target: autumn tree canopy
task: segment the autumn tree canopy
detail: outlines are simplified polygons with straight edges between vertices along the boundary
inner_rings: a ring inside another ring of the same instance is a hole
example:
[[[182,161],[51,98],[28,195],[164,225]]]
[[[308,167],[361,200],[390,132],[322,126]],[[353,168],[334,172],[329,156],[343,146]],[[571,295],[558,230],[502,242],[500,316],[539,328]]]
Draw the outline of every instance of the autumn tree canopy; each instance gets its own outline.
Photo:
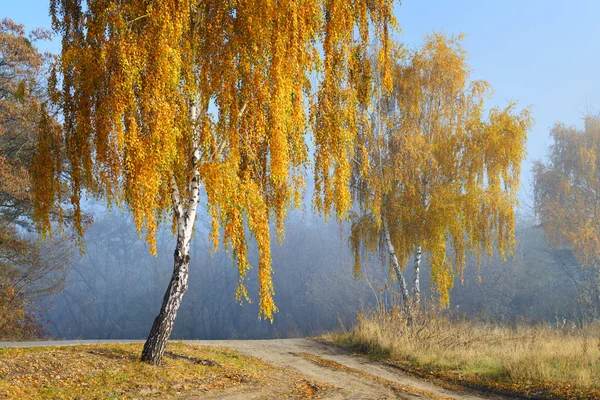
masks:
[[[40,103],[44,93],[42,78],[45,59],[33,44],[37,40],[47,39],[49,34],[45,31],[37,30],[27,34],[22,26],[8,19],[0,20],[0,195],[2,226],[13,223],[29,228],[31,213],[31,198],[28,192],[29,182],[28,172],[35,145],[35,135]]]
[[[571,250],[581,266],[590,272],[588,281],[593,286],[588,288],[593,295],[592,302],[596,304],[597,312],[600,313],[600,117],[587,114],[583,130],[557,123],[551,130],[551,136],[554,142],[549,148],[546,162],[540,161],[534,165],[534,190],[536,214],[546,235],[555,248],[565,247]]]
[[[64,276],[62,272],[68,263],[69,245],[60,238],[49,244],[36,243],[31,233],[33,229],[32,216],[33,211],[29,172],[36,141],[36,129],[41,113],[41,104],[45,98],[44,80],[48,57],[36,48],[36,42],[49,38],[49,33],[40,29],[27,33],[23,26],[4,18],[0,23],[0,338],[16,340],[40,336],[40,327],[32,312],[36,303],[41,297],[54,293],[62,287]]]
[[[344,213],[351,205],[347,186],[357,121],[355,110],[360,99],[361,82],[369,79],[363,62],[373,38],[381,44],[380,57],[384,66],[389,64],[389,30],[394,27],[393,0],[226,1],[198,0],[133,1],[103,0],[51,0],[52,28],[62,36],[62,53],[55,68],[52,91],[53,103],[61,109],[64,121],[63,130],[40,129],[37,164],[46,166],[36,170],[34,191],[38,225],[48,231],[48,212],[60,197],[62,171],[69,171],[72,204],[77,222],[81,216],[81,197],[88,194],[131,209],[139,231],[144,230],[152,253],[155,249],[154,234],[160,221],[172,218],[178,238],[174,274],[160,315],[171,315],[187,285],[190,240],[202,186],[213,221],[212,239],[217,246],[221,227],[225,244],[230,246],[239,271],[238,299],[248,297],[243,283],[248,268],[246,226],[256,239],[260,256],[258,268],[260,311],[268,319],[276,311],[272,296],[269,219],[275,218],[280,233],[291,200],[297,200],[304,184],[302,173],[309,158],[304,134],[313,127],[316,149],[315,173],[321,209]],[[68,160],[63,164],[59,158],[64,154]]]
[[[441,303],[447,305],[455,274],[463,271],[467,249],[476,253],[491,252],[494,244],[503,255],[514,243],[514,225],[521,164],[525,154],[526,134],[532,123],[529,111],[515,112],[516,105],[512,103],[504,108],[493,108],[486,114],[484,101],[491,89],[486,81],[471,81],[465,52],[460,43],[461,37],[447,38],[439,33],[427,37],[425,44],[415,51],[406,51],[394,66],[392,91],[381,90],[370,107],[363,110],[352,177],[352,188],[358,211],[354,214],[350,241],[354,251],[358,270],[362,249],[371,252],[381,249],[389,253],[406,301],[408,290],[401,271],[410,255],[415,255],[413,294],[419,295],[419,270],[421,253],[429,253],[431,264],[431,278],[440,296]]]

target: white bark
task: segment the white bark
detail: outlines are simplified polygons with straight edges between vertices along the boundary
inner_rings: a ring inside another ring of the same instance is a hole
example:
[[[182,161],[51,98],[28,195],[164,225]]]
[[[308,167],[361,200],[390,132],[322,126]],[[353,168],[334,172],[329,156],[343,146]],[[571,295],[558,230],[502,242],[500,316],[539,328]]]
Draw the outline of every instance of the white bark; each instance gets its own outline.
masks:
[[[414,297],[416,306],[420,304],[420,267],[422,254],[422,250],[421,246],[417,246],[415,252],[414,267],[413,286],[412,293]]]
[[[407,287],[406,282],[403,275],[395,252],[395,249],[391,241],[391,238],[384,218],[383,220],[383,227],[384,235],[389,254],[391,258],[393,267],[400,286],[403,302],[406,308],[409,317],[409,319],[411,315],[410,310],[409,295]]]
[[[189,197],[187,201],[187,208],[182,204],[180,192],[174,176],[171,177],[173,211],[176,219],[177,242],[174,254],[174,271],[165,294],[159,315],[155,319],[153,325],[143,349],[142,361],[160,365],[166,345],[174,326],[174,322],[184,294],[188,287],[188,274],[190,259],[190,243],[199,202],[200,186],[200,175],[199,171],[200,153],[198,138],[194,126],[192,142],[192,167],[193,171],[190,183]],[[191,120],[194,125],[197,119],[196,106],[191,106]]]

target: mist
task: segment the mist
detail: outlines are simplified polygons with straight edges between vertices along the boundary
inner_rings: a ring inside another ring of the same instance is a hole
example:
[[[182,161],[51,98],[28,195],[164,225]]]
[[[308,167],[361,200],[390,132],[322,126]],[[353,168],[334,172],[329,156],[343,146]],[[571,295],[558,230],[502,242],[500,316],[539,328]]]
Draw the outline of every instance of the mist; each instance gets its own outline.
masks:
[[[191,252],[190,285],[172,337],[194,339],[253,338],[279,338],[315,335],[352,323],[357,311],[373,304],[375,300],[370,285],[383,282],[389,274],[379,263],[371,263],[363,276],[355,279],[352,272],[353,261],[347,246],[347,234],[344,227],[334,222],[326,223],[308,211],[295,211],[286,220],[286,232],[282,244],[274,237],[272,250],[276,307],[280,308],[272,323],[258,318],[256,269],[250,270],[245,281],[252,303],[236,301],[235,292],[239,277],[230,255],[222,247],[214,252],[208,241],[208,221],[198,220]],[[174,239],[169,226],[163,225],[157,235],[158,257],[150,255],[145,242],[138,234],[130,218],[123,211],[114,210],[97,218],[86,234],[85,254],[79,254],[76,249],[64,289],[53,298],[44,314],[45,328],[53,337],[69,339],[97,339],[144,338],[160,306],[162,297],[171,275],[172,253]],[[249,260],[256,265],[257,255],[255,244],[249,243]]]
[[[276,312],[273,323],[258,318],[256,269],[249,270],[246,282],[252,303],[235,300],[238,272],[228,252],[222,248],[214,250],[208,240],[209,223],[206,217],[198,220],[191,252],[190,287],[182,305],[173,333],[173,339],[258,339],[315,336],[329,331],[349,329],[355,322],[357,313],[377,307],[381,301],[390,306],[398,303],[397,282],[392,278],[387,260],[377,255],[364,260],[361,272],[356,278],[353,271],[354,260],[348,245],[349,224],[323,220],[306,207],[301,211],[293,211],[286,221],[285,236],[281,243],[274,237],[272,247]],[[41,320],[47,333],[55,339],[144,339],[160,306],[161,300],[170,278],[174,237],[168,224],[163,224],[157,235],[158,256],[150,256],[146,243],[135,230],[135,225],[126,213],[117,209],[107,212],[100,206],[94,206],[98,211],[94,222],[86,232],[84,253],[74,248],[63,291],[44,301]],[[586,278],[574,273],[577,264],[569,250],[552,250],[539,226],[532,220],[521,219],[517,225],[515,254],[504,260],[497,254],[483,258],[479,267],[476,257],[469,257],[463,277],[456,277],[448,314],[455,318],[466,318],[498,323],[536,322],[580,324],[592,317],[592,311],[577,293]],[[429,282],[429,266],[425,257],[423,284],[424,301],[435,304],[436,292]],[[256,266],[257,254],[254,243],[249,244],[249,259]],[[412,280],[411,268],[406,268],[407,280]]]

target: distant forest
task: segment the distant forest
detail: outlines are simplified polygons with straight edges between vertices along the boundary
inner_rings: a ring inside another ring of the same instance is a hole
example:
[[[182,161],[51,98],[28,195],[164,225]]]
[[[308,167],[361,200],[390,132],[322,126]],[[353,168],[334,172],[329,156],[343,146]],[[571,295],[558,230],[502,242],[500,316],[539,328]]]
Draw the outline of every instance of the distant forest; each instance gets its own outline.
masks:
[[[199,219],[192,254],[190,291],[184,300],[172,338],[205,339],[238,338],[280,338],[316,335],[327,331],[352,327],[357,311],[374,308],[381,300],[390,307],[398,300],[388,267],[376,255],[369,259],[361,275],[354,279],[352,272],[353,259],[348,246],[348,226],[331,222],[327,224],[308,210],[294,212],[286,222],[286,237],[282,245],[273,243],[275,297],[279,310],[273,324],[257,319],[257,303],[238,305],[234,295],[238,274],[224,250],[208,255],[207,223]],[[74,249],[73,263],[67,272],[65,289],[44,306],[43,318],[45,330],[53,337],[71,339],[92,339],[145,338],[170,276],[169,266],[173,237],[168,227],[162,227],[158,235],[158,258],[149,254],[144,240],[140,239],[129,217],[121,211],[114,209],[111,213],[99,212],[96,221],[86,234],[86,251],[82,256]],[[518,223],[516,233],[518,246],[513,257],[504,262],[496,255],[490,260],[484,258],[478,270],[476,258],[469,258],[462,286],[459,278],[452,292],[449,313],[455,318],[469,317],[486,321],[513,324],[519,322],[546,322],[552,324],[579,324],[592,316],[583,296],[578,296],[579,288],[585,281],[571,253],[566,250],[553,250],[544,238],[543,229],[523,220]],[[256,288],[256,277],[249,274],[247,283],[251,294]],[[423,293],[431,293],[428,274],[424,274]],[[407,280],[412,278],[407,267]],[[257,257],[253,249],[250,259]]]

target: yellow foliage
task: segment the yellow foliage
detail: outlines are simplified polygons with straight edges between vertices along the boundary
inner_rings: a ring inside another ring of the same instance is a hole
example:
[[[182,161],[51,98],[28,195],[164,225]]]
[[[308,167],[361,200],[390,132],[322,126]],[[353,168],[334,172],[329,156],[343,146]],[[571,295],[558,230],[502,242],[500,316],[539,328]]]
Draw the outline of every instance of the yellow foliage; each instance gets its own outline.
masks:
[[[419,245],[431,258],[431,277],[440,295],[441,304],[447,305],[455,274],[463,272],[466,250],[491,253],[494,241],[502,255],[514,245],[514,209],[517,204],[520,166],[525,154],[526,134],[532,123],[528,109],[515,113],[515,104],[511,103],[504,109],[492,108],[486,118],[484,114],[484,99],[491,90],[485,81],[470,81],[465,52],[460,44],[461,37],[447,38],[440,34],[429,35],[422,47],[398,59],[394,68],[392,92],[380,90],[372,107],[364,107],[360,125],[352,184],[353,194],[362,214],[371,214],[373,219],[354,218],[351,240],[358,263],[360,259],[359,246],[366,243],[366,250],[372,250],[382,243],[382,218],[386,223],[397,255],[403,264]],[[375,235],[363,226],[365,221],[370,221],[380,234]],[[380,76],[373,84],[385,87],[384,77]],[[454,255],[453,262],[447,256],[449,244]]]
[[[538,162],[534,168],[534,181],[535,209],[545,233],[554,246],[565,246],[571,249],[579,261],[586,267],[598,268],[600,259],[600,179],[600,117],[588,115],[585,119],[585,128],[581,130],[561,124],[556,124],[550,133],[555,142],[549,150],[547,163]]]
[[[152,252],[156,252],[154,234],[159,223],[173,211],[173,196],[177,189],[181,199],[189,199],[196,172],[205,189],[213,221],[211,238],[217,245],[220,226],[224,231],[224,241],[231,245],[240,273],[239,299],[248,296],[242,282],[248,269],[245,226],[256,237],[260,254],[259,269],[261,313],[270,319],[275,309],[272,296],[269,218],[276,218],[278,234],[283,234],[283,222],[292,199],[298,204],[308,157],[305,134],[310,124],[308,109],[312,110],[317,160],[315,168],[318,189],[324,194],[323,207],[333,207],[341,215],[351,207],[347,185],[350,169],[348,158],[356,132],[355,109],[359,92],[368,76],[365,64],[356,62],[356,57],[363,57],[373,34],[384,44],[380,57],[384,61],[389,58],[389,27],[394,27],[393,0],[224,1],[206,0],[173,0],[149,1],[86,0],[83,7],[69,0],[51,0],[53,27],[63,38],[62,53],[51,78],[54,103],[60,106],[64,119],[63,131],[56,135],[41,129],[38,162],[44,164],[35,169],[37,222],[47,232],[50,204],[58,202],[60,185],[55,184],[64,171],[68,172],[76,223],[81,224],[80,199],[86,193],[130,208],[140,232],[144,229]],[[321,78],[317,101],[313,100],[311,81],[316,75]],[[66,166],[53,161],[60,151],[66,153]],[[191,154],[198,149],[199,161]]]

